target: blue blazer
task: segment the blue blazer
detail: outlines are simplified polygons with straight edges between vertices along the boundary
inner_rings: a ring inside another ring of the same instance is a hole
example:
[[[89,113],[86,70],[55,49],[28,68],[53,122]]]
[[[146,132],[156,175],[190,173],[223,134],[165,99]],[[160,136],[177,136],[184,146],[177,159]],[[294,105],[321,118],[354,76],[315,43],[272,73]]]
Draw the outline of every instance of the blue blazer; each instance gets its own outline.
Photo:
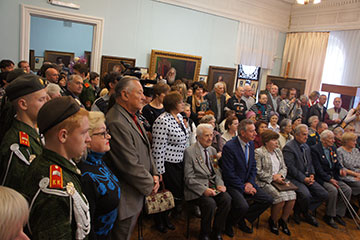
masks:
[[[256,189],[255,178],[257,173],[256,162],[254,156],[254,145],[253,141],[249,142],[249,161],[247,166],[246,164],[245,155],[237,136],[231,140],[227,142],[223,148],[222,152],[222,156],[219,162],[222,170],[223,181],[224,181],[226,187],[231,187],[237,189],[243,193],[244,191],[244,184],[249,181]]]

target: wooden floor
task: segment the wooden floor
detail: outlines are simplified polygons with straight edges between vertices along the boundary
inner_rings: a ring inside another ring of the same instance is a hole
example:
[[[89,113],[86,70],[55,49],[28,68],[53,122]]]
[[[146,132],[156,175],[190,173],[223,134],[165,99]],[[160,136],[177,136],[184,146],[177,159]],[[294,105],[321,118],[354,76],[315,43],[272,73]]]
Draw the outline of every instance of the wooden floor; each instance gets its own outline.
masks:
[[[360,240],[360,230],[357,230],[355,224],[351,218],[343,217],[347,224],[346,228],[338,224],[339,229],[334,229],[327,225],[322,219],[322,217],[325,211],[325,207],[323,204],[318,210],[317,219],[320,225],[319,227],[314,227],[304,222],[299,225],[290,220],[289,227],[292,234],[290,237],[281,232],[278,236],[269,231],[267,221],[270,215],[270,211],[269,209],[261,215],[260,221],[258,230],[254,226],[254,232],[251,234],[247,234],[238,229],[234,228],[235,234],[234,239],[224,235],[222,239],[227,240],[247,239],[268,240],[290,239],[307,240]],[[171,219],[172,223],[177,227],[174,231],[168,230],[168,232],[164,234],[157,231],[153,226],[153,222],[151,218],[147,216],[143,217],[143,239],[146,240],[158,239],[169,240],[186,239],[186,217],[184,212],[176,217]],[[200,219],[193,217],[190,224],[190,239],[198,239],[198,235],[200,230]],[[134,240],[138,239],[138,228],[137,225],[131,239]]]

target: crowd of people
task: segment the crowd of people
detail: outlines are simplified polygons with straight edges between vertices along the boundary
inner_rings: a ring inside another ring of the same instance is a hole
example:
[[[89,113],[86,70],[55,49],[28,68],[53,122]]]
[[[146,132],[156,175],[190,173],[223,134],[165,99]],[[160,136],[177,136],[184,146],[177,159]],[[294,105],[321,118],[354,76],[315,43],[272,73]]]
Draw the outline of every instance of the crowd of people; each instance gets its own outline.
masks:
[[[31,71],[28,62],[20,61],[16,68],[12,60],[1,60],[0,65],[1,70],[0,161],[0,239],[68,239],[130,239],[139,216],[143,209],[145,196],[157,193],[161,185],[172,192],[176,208],[153,214],[155,228],[163,233],[176,228],[170,218],[181,212],[185,201],[191,204],[194,214],[201,218],[199,239],[222,239],[223,234],[234,237],[234,226],[249,234],[253,233],[253,222],[270,207],[269,230],[274,234],[291,234],[288,224],[290,215],[298,225],[302,220],[318,228],[321,214],[325,223],[337,230],[339,224],[345,226],[346,202],[351,202],[356,210],[360,207],[360,105],[347,111],[343,108],[341,97],[334,98],[334,108],[326,109],[327,97],[314,90],[309,96],[299,94],[298,89],[280,89],[275,84],[267,83],[266,90],[260,91],[257,97],[250,85],[237,87],[232,97],[227,94],[225,81],[216,82],[213,89],[207,89],[206,83],[176,80],[176,68],[165,76],[150,80],[150,87],[145,75],[140,78],[115,71],[106,74],[102,79],[103,88],[100,87],[100,76],[82,64],[75,64],[71,70],[52,63],[45,63],[37,73]],[[317,208],[325,202],[327,207],[324,213],[316,213]]]

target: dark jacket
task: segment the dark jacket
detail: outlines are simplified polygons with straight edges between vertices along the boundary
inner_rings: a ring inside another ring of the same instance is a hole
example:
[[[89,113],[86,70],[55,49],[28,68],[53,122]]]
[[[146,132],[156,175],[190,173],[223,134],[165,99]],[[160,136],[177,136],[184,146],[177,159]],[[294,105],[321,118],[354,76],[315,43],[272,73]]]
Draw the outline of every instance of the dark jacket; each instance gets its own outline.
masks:
[[[239,122],[244,119],[246,118],[246,113],[247,109],[246,102],[243,100],[242,99],[238,100],[235,95],[229,99],[226,105],[226,107],[230,109],[230,110],[234,110],[239,121]]]
[[[213,111],[215,115],[216,120],[219,124],[224,118],[224,111],[226,100],[225,95],[221,95],[220,98],[220,109],[218,109],[216,92],[212,91],[211,92],[207,94],[204,98],[205,99],[209,102],[209,110]],[[220,110],[220,119],[218,119],[218,113]]]
[[[340,162],[338,161],[337,156],[336,148],[333,146],[330,147],[331,151],[330,155],[331,161],[331,167],[328,160],[324,152],[322,143],[319,143],[311,147],[311,153],[315,169],[316,175],[315,179],[321,184],[325,183],[323,182],[328,182],[333,178],[336,180],[340,180],[340,169],[342,169],[343,168]]]
[[[310,117],[315,115],[318,116],[319,120],[319,121],[327,123],[328,125],[332,125],[337,123],[336,122],[330,119],[328,114],[327,112],[327,108],[325,107],[323,107],[323,114],[321,114],[321,111],[318,105],[319,104],[314,104],[316,105],[312,105],[309,110],[307,116],[307,122]]]
[[[223,179],[225,184],[225,186],[234,188],[238,190],[243,193],[245,183],[250,182],[254,188],[258,188],[255,182],[255,178],[257,173],[256,162],[254,156],[254,143],[249,141],[249,154],[248,165],[246,165],[245,155],[241,146],[239,139],[236,137],[231,140],[227,142],[223,148],[222,156],[220,160],[220,166],[222,170]]]

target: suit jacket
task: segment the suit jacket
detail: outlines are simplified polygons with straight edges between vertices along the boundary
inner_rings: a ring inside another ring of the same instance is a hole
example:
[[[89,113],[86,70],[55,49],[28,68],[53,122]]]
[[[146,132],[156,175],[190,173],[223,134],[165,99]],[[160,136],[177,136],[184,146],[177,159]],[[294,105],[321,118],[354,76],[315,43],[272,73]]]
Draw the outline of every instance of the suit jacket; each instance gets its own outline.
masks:
[[[333,152],[334,153],[331,168],[324,152],[322,143],[319,143],[311,147],[311,152],[314,165],[316,174],[316,181],[318,181],[321,185],[325,182],[329,182],[331,178],[333,178],[337,180],[340,180],[340,170],[342,167],[341,163],[339,161],[338,162],[336,149],[333,145],[331,148]]]
[[[209,161],[210,160],[213,166],[215,174],[212,174],[208,168],[205,161],[202,156],[201,150],[197,142],[185,150],[184,157],[184,178],[185,182],[184,191],[184,196],[186,201],[192,200],[201,197],[207,188],[209,188],[209,182],[210,180],[214,181],[216,186],[224,186],[220,171],[214,166],[213,157],[217,152],[211,145],[208,149],[208,153],[210,157]]]
[[[304,183],[304,179],[310,175],[315,174],[314,166],[313,165],[311,155],[311,151],[308,145],[304,144],[305,149],[305,153],[307,160],[307,164],[306,166],[303,157],[303,153],[300,148],[300,144],[294,139],[287,143],[283,149],[283,154],[286,165],[288,169],[288,179],[293,179],[298,181],[302,183]]]
[[[238,100],[235,95],[228,100],[226,106],[227,108],[235,111],[236,113],[237,119],[238,117],[239,122],[242,120],[246,118],[246,114],[247,110],[246,102],[242,99]]]
[[[266,148],[263,146],[255,150],[255,157],[257,169],[256,182],[258,186],[263,187],[268,184],[270,184],[273,180],[273,175],[277,173],[272,173],[272,161],[269,153]],[[276,155],[280,162],[280,167],[279,174],[280,174],[285,178],[286,178],[287,172],[287,168],[284,161],[283,155],[280,149],[278,148],[274,150],[274,151]]]
[[[241,192],[244,192],[244,187],[245,183],[250,182],[256,189],[257,187],[255,181],[256,173],[257,175],[256,162],[254,156],[254,142],[249,142],[249,154],[248,165],[246,165],[245,155],[240,143],[238,137],[236,137],[226,143],[224,147],[223,146],[222,156],[220,160],[220,167],[221,165],[223,179],[227,187],[231,187],[237,189]]]
[[[216,93],[213,91],[209,93],[203,98],[209,101],[209,106],[210,110],[214,112],[215,113],[215,117],[218,123],[220,123],[224,118],[224,111],[226,100],[226,99],[225,95],[221,95],[220,100],[221,109],[220,110],[220,119],[217,118],[219,109],[217,107],[217,100]]]
[[[277,112],[278,110],[279,105],[278,104],[278,99],[279,97],[278,96],[273,100],[276,101],[276,106],[277,106],[275,110],[275,108],[272,100],[272,96],[271,93],[268,92],[267,95],[268,100],[267,103],[268,104],[272,107],[273,111]]]
[[[319,107],[318,108],[318,104],[315,104],[310,107],[310,108],[307,115],[307,121],[311,116],[316,115],[317,117],[318,115],[319,121],[327,123],[329,125],[337,124],[334,122],[336,121],[331,120],[327,112],[327,108],[325,107],[323,107],[323,114],[321,114],[321,111]]]
[[[121,220],[128,218],[138,213],[142,208],[145,195],[149,195],[154,187],[153,176],[157,174],[157,171],[152,158],[150,143],[146,135],[146,131],[140,122],[139,124],[141,129],[144,134],[142,134],[129,114],[125,109],[118,104],[115,104],[108,112],[106,116],[106,123],[110,132],[112,137],[110,141],[111,150],[107,154],[105,159],[109,167],[118,178],[119,180],[121,190],[121,194],[118,217]]]

